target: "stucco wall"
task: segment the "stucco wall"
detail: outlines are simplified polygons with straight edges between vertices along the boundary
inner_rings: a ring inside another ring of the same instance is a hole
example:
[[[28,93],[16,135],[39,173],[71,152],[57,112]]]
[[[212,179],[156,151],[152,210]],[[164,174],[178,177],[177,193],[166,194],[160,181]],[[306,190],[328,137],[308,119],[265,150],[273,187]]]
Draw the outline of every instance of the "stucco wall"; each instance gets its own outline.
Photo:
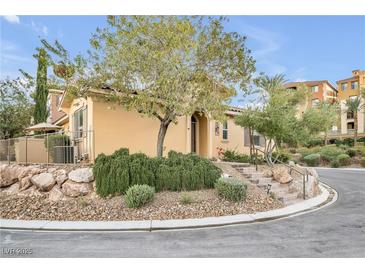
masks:
[[[217,147],[223,148],[224,149],[235,150],[235,151],[240,153],[249,154],[249,148],[248,146],[244,146],[244,128],[236,125],[234,122],[234,118],[230,115],[227,120],[228,126],[228,140],[223,140],[222,133],[222,123],[219,123],[219,135],[216,135],[215,130],[214,128],[213,132],[214,136],[213,137],[213,141],[212,156],[217,158],[218,154]]]
[[[127,111],[120,106],[94,99],[93,102],[93,120],[95,157],[100,153],[111,154],[116,150],[123,147],[128,147],[131,153],[142,152],[150,156],[156,156],[157,137],[159,129],[159,120],[147,117],[134,111]],[[166,136],[164,144],[164,155],[167,155],[168,151],[173,150],[186,153],[186,118],[183,117],[179,119],[177,124],[170,124]]]

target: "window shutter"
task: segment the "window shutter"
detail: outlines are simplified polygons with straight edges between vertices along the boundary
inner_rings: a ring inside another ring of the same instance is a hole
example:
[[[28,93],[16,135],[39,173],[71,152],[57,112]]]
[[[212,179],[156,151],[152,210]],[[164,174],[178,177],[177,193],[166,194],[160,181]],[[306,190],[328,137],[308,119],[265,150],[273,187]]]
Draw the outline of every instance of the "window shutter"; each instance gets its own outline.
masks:
[[[244,128],[244,146],[248,147],[249,145],[250,147],[250,141],[249,130],[248,128]]]
[[[260,135],[260,145],[261,147],[265,147],[265,140],[264,136]]]

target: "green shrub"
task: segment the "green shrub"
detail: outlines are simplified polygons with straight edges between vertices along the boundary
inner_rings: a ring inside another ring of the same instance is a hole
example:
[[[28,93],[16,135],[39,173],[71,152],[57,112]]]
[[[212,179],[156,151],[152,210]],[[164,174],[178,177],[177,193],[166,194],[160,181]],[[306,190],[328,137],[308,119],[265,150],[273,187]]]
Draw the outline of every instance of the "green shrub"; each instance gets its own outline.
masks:
[[[245,199],[247,190],[247,185],[244,183],[236,179],[230,178],[220,178],[216,184],[215,183],[215,188],[219,196],[232,201],[237,202],[242,200]]]
[[[319,166],[321,157],[321,155],[317,153],[313,154],[310,154],[304,157],[303,160],[308,166]]]
[[[337,156],[344,153],[344,150],[338,147],[330,145],[327,146],[323,147],[322,147],[319,152],[319,153],[323,159],[329,162],[337,158]]]
[[[336,159],[335,159],[330,162],[330,166],[333,168],[338,168],[340,165],[339,161]]]
[[[236,151],[232,150],[226,150],[223,155],[223,161],[232,162],[238,162],[249,163],[251,162],[251,158],[249,155],[237,153]]]
[[[358,146],[354,146],[354,150],[356,151],[358,155],[363,156],[365,156],[365,146],[361,145],[356,145]]]
[[[360,165],[363,167],[365,167],[365,157],[362,157],[360,160]]]
[[[349,164],[350,156],[347,154],[341,154],[337,156],[337,160],[341,166],[345,166]]]
[[[319,152],[321,148],[320,147],[316,147],[310,148],[302,147],[297,150],[297,151],[300,155],[301,153],[302,159],[307,156],[311,154],[315,154]]]
[[[324,140],[322,139],[312,139],[308,141],[308,142],[304,145],[309,148],[312,147],[319,146],[323,146],[324,144]]]
[[[221,170],[210,161],[202,158],[194,154],[184,154],[170,151],[167,158],[159,157],[151,158],[142,153],[129,154],[128,149],[121,149],[114,152],[112,155],[108,156],[101,154],[97,157],[93,169],[94,175],[96,179],[96,191],[101,197],[105,197],[111,194],[125,193],[130,186],[137,185],[149,185],[155,188],[156,192],[167,190],[173,191],[194,190],[205,188],[213,188],[215,184],[221,175]]]
[[[182,193],[180,197],[180,203],[184,205],[186,204],[190,204],[194,202],[192,201],[194,201],[192,196],[187,193]]]
[[[290,159],[290,155],[284,152],[273,152],[272,154],[272,158],[274,159],[278,158],[277,159],[280,161],[284,163],[287,163]]]
[[[352,138],[347,138],[343,140],[342,139],[342,144],[349,146],[353,146],[354,144],[354,139]]]
[[[356,156],[357,153],[355,149],[351,148],[350,148],[346,150],[347,156],[348,154],[351,158],[352,157]]]
[[[124,200],[125,204],[128,208],[137,208],[142,206],[152,201],[153,200],[155,191],[153,187],[146,185],[133,185],[127,190],[124,196]]]

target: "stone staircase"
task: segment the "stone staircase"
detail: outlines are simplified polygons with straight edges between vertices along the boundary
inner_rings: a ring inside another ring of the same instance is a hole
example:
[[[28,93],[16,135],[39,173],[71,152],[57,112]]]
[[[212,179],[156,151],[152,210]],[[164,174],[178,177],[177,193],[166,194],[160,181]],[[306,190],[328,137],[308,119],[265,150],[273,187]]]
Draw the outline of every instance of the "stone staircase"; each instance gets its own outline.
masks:
[[[281,201],[286,205],[293,204],[302,200],[301,198],[298,198],[298,192],[293,192],[290,188],[290,184],[281,184],[277,182],[271,177],[266,177],[264,173],[259,171],[256,171],[255,167],[250,166],[236,165],[231,166],[239,172],[253,184],[262,189],[268,193],[272,193],[277,199]]]

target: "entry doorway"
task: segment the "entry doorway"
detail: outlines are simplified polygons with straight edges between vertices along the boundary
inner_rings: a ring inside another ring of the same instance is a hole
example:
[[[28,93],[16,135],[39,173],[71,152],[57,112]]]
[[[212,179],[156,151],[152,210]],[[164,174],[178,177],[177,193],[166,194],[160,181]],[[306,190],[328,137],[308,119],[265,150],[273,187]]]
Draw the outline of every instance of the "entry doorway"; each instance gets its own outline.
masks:
[[[197,127],[198,127],[197,123],[197,119],[193,116],[191,118],[191,152],[193,153],[197,153]]]

